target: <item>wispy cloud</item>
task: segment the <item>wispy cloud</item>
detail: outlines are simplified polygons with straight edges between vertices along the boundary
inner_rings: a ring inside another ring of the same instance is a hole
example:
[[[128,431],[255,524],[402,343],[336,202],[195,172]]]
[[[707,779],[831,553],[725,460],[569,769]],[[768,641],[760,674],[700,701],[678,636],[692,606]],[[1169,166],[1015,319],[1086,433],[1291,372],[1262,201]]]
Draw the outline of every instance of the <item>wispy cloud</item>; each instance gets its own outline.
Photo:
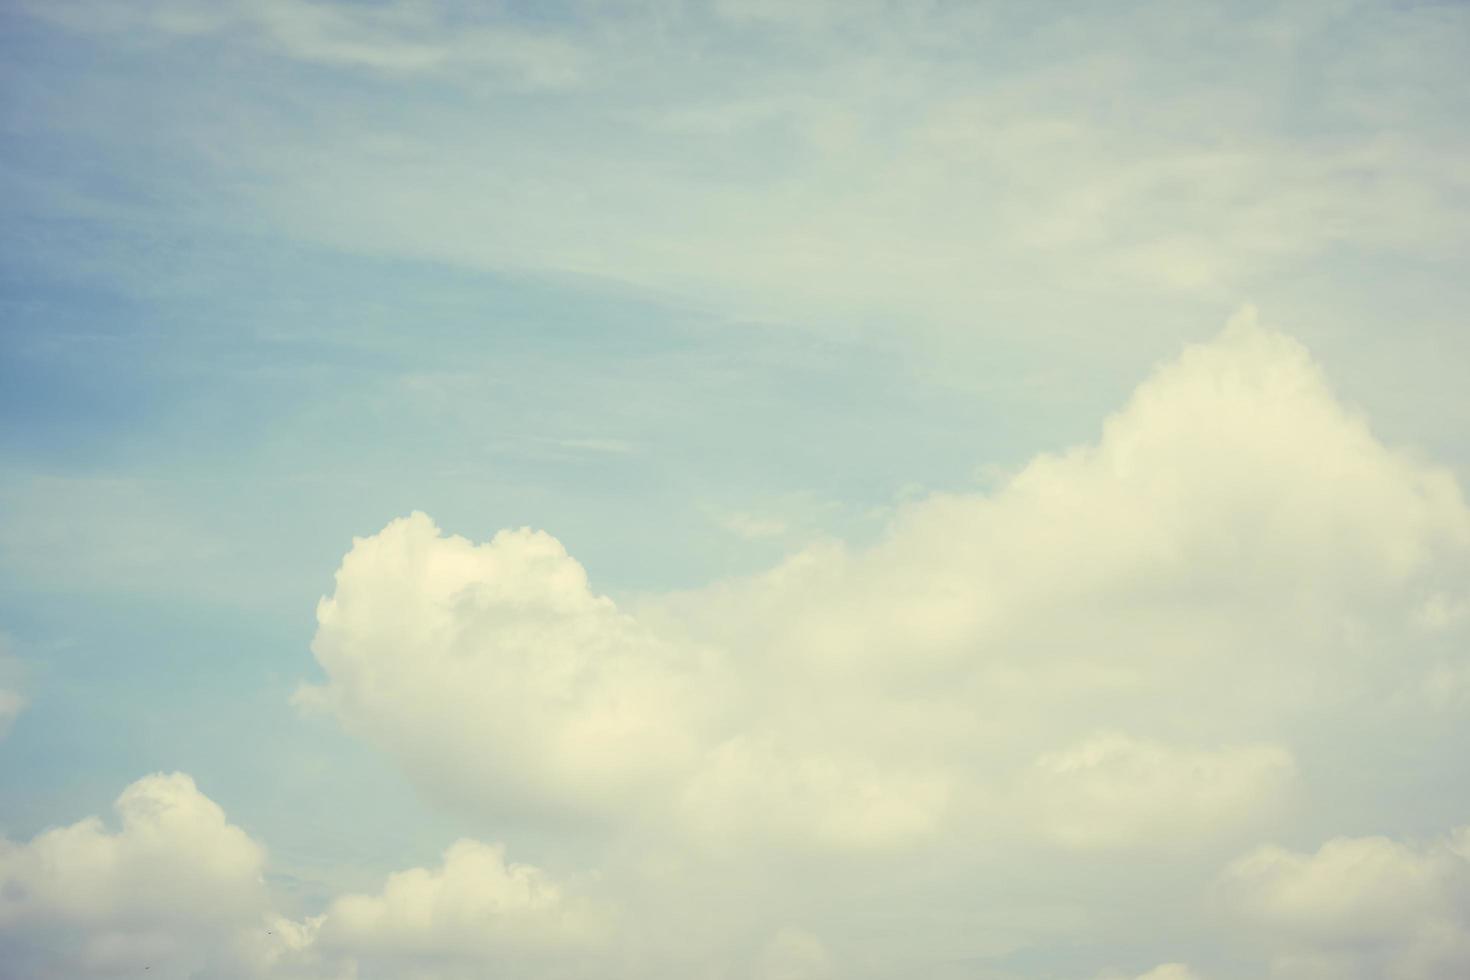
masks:
[[[1281,264],[1312,262],[1343,249],[1448,255],[1465,246],[1467,183],[1455,161],[1467,153],[1457,77],[1464,8],[1425,4],[1349,12],[1311,3],[1242,13],[1206,3],[1112,7],[1055,17],[1008,5],[858,9],[826,31],[724,33],[693,5],[597,8],[586,21],[538,24],[487,22],[466,9],[402,3],[364,7],[275,0],[222,7],[158,2],[112,14],[88,4],[44,9],[81,29],[140,30],[334,65],[433,75],[448,99],[375,108],[371,91],[289,99],[304,116],[245,133],[216,132],[228,170],[249,180],[250,204],[292,235],[348,248],[506,269],[549,270],[612,278],[757,315],[797,318],[883,311],[977,330],[977,314],[1063,286],[1080,297],[1168,289],[1227,300],[1266,285]],[[595,76],[597,88],[562,93],[552,102],[498,99],[481,88],[488,71],[515,85],[551,87]],[[233,109],[272,114],[258,95],[237,92]],[[770,23],[763,5],[742,5],[739,22]],[[196,123],[181,117],[172,140],[189,141]],[[801,21],[820,12],[799,4]]]
[[[141,40],[151,34],[181,43],[201,39],[221,39],[227,44],[248,43],[271,55],[318,64],[393,74],[461,72],[526,88],[560,87],[578,82],[581,71],[579,47],[567,39],[533,31],[497,18],[449,18],[444,6],[406,0],[367,5],[331,3],[318,0],[224,0],[215,4],[188,0],[147,0],[139,4],[120,5],[90,0],[63,0],[57,3],[25,3],[26,9],[33,15],[78,31],[109,36],[117,40]]]

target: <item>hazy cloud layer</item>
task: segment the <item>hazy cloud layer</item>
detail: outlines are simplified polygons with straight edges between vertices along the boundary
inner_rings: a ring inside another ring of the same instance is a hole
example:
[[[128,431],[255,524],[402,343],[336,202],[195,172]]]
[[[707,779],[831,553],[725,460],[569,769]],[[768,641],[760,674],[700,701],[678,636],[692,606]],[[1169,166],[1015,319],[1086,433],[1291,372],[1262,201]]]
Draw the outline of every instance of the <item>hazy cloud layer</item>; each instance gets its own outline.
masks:
[[[402,87],[403,103],[336,97],[309,106],[287,94],[288,109],[238,93],[173,96],[166,126],[207,147],[204,166],[254,209],[301,238],[348,249],[505,269],[551,271],[622,280],[742,314],[783,318],[896,316],[990,336],[1018,310],[1057,310],[1099,295],[1232,297],[1273,284],[1274,271],[1352,247],[1390,254],[1408,248],[1449,259],[1465,247],[1464,98],[1455,82],[1468,20],[1459,5],[1128,3],[1056,13],[1021,4],[573,3],[534,18],[506,8],[463,4],[155,1],[124,5],[88,0],[26,3],[31,14],[105,44],[187,56],[218,49],[257,67],[258,80],[301,65]]]

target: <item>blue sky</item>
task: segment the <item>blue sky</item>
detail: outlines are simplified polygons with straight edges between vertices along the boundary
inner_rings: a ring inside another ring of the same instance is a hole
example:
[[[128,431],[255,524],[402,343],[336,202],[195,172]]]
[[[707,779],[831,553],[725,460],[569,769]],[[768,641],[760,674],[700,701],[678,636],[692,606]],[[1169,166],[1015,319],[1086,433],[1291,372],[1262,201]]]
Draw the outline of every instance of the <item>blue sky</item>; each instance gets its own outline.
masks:
[[[0,886],[0,946],[23,976],[379,977],[538,976],[1189,978],[1459,976],[1470,961],[1464,739],[1470,705],[1470,516],[1465,506],[1470,225],[1466,7],[1435,3],[1150,4],[642,2],[541,4],[318,0],[17,0],[0,21],[0,836]]]

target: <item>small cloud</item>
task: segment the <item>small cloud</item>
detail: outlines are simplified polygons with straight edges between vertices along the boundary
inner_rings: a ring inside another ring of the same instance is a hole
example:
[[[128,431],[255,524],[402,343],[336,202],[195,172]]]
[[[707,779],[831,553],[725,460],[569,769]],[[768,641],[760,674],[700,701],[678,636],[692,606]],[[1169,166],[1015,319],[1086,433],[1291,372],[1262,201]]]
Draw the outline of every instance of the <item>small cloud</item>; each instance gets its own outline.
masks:
[[[9,654],[10,645],[8,638],[0,632],[0,738],[4,738],[8,733],[16,718],[27,707],[27,699],[11,686],[15,682],[20,662]]]
[[[632,443],[625,440],[610,438],[582,437],[584,438],[564,438],[549,440],[552,444],[564,448],[592,453],[611,454],[630,454],[637,451],[637,447]]]
[[[1174,962],[1162,964],[1144,973],[1135,976],[1129,971],[1108,971],[1098,976],[1095,980],[1146,980],[1203,980],[1202,976],[1183,963]]]
[[[6,737],[16,718],[26,705],[26,700],[16,692],[8,689],[0,689],[0,738]]]
[[[303,682],[296,687],[288,701],[303,717],[314,718],[331,717],[332,711],[330,692],[324,687]]]
[[[601,941],[608,927],[607,911],[571,893],[536,866],[508,862],[504,846],[465,838],[448,847],[438,868],[415,868],[391,874],[378,894],[348,894],[337,897],[329,906],[319,926],[319,942],[326,948],[349,952],[365,959],[402,957],[429,950],[470,960],[588,945]]]
[[[757,515],[739,511],[709,510],[709,516],[718,526],[746,540],[758,540],[784,536],[790,529],[786,521],[779,518]]]
[[[623,456],[638,453],[641,449],[636,443],[619,438],[587,436],[577,437],[557,437],[533,435],[522,435],[494,441],[487,447],[493,452],[507,454],[523,458],[562,460],[578,459],[590,456]]]

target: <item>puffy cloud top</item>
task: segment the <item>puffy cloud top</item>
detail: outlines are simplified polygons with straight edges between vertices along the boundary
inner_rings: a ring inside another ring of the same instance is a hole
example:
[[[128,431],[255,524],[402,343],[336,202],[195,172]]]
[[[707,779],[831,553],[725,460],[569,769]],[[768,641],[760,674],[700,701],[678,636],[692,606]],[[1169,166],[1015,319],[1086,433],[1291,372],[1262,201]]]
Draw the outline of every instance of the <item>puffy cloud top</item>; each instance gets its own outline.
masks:
[[[442,867],[438,871],[416,868],[391,875],[378,895],[352,894],[334,899],[320,924],[319,940],[324,948],[376,955],[495,957],[528,950],[578,948],[604,936],[606,915],[586,902],[571,897],[540,869],[522,864],[507,864],[504,847],[466,839],[454,843],[445,853]]]
[[[484,545],[442,535],[427,515],[414,514],[355,544],[338,573],[336,594],[320,603],[314,652],[332,681],[324,692],[305,691],[303,698],[325,698],[338,715],[433,781],[447,780],[513,797],[528,806],[598,811],[691,760],[707,708],[718,692],[696,680],[702,664],[683,657],[589,588],[583,568],[548,533],[504,530]]]
[[[25,845],[4,842],[0,855],[0,922],[15,923],[41,919],[89,923],[124,920],[147,926],[155,917],[228,918],[265,906],[262,874],[266,852],[241,829],[228,823],[221,808],[201,793],[187,774],[149,776],[129,786],[114,803],[122,828],[110,833],[96,817],[43,833]]]

